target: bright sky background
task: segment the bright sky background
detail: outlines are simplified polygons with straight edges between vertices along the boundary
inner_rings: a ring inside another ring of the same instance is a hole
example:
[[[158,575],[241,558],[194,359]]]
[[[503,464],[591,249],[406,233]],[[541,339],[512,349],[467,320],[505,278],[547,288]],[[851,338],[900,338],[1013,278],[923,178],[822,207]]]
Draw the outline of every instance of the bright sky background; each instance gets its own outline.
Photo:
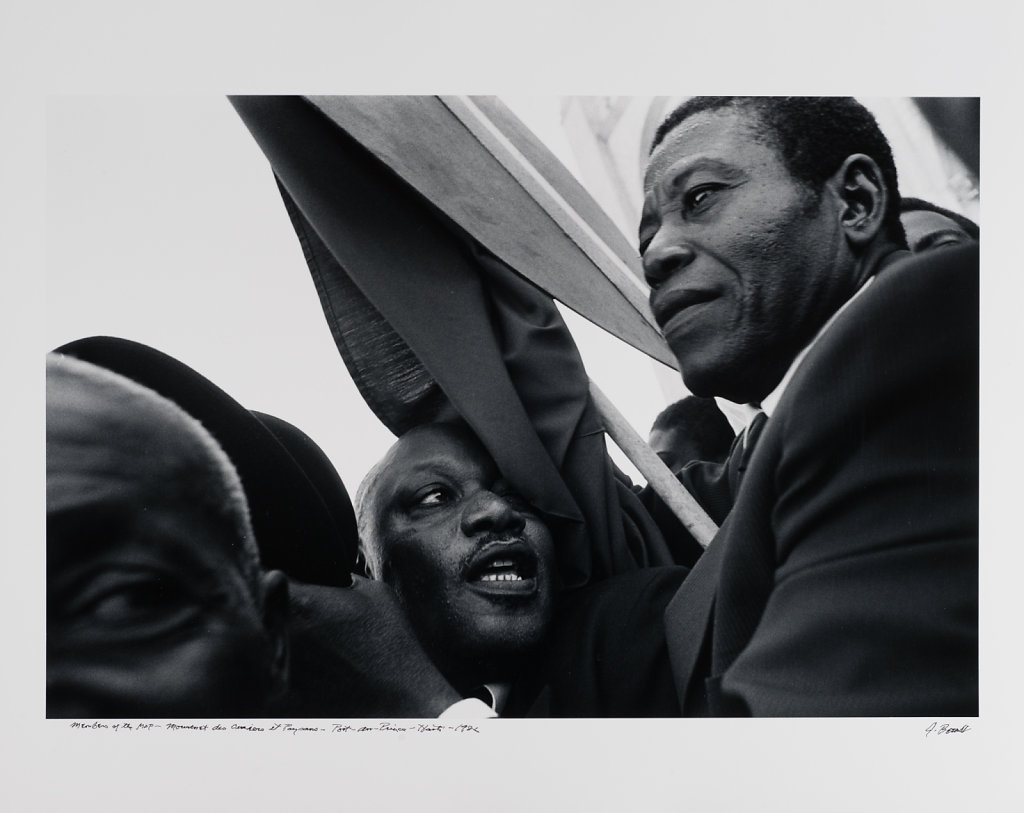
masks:
[[[46,350],[88,335],[115,335],[149,344],[191,365],[248,407],[276,415],[294,423],[318,442],[335,464],[350,492],[393,440],[359,396],[336,349],[301,252],[265,158],[226,99],[218,96],[76,96],[50,99],[47,112]],[[590,374],[644,436],[665,401],[648,358],[571,313],[567,316]],[[557,97],[518,97],[508,100],[571,169],[573,157],[560,127]]]
[[[264,157],[225,97],[213,95],[155,96],[71,96],[50,98],[47,108],[46,350],[85,336],[103,334],[135,339],[168,353],[203,373],[247,407],[278,415],[303,429],[326,450],[351,492],[394,439],[364,404],[336,351],[298,243]],[[664,389],[677,379],[671,371],[657,379],[655,362],[563,308],[589,373],[643,437],[668,399]],[[885,99],[869,103],[893,142],[904,191],[952,206],[939,189],[921,185],[943,177],[930,137],[908,127],[907,100]],[[502,97],[577,177],[583,178],[563,127],[558,96],[519,95]],[[608,445],[618,464],[636,479],[640,477],[615,447]]]

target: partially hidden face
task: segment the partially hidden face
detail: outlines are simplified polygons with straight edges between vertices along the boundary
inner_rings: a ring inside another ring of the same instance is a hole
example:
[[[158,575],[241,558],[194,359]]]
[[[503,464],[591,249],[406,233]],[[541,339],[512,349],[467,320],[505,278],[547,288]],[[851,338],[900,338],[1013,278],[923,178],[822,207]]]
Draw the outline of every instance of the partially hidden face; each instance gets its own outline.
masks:
[[[700,450],[697,443],[691,439],[687,432],[677,427],[653,428],[649,434],[648,444],[670,470],[677,472],[689,462],[700,459]]]
[[[908,246],[912,253],[917,253],[933,248],[954,247],[973,243],[974,239],[954,220],[940,213],[926,210],[912,210],[903,212],[900,217],[906,234]]]
[[[489,455],[474,437],[460,428],[439,425],[419,428],[404,436],[393,449],[374,491],[373,507],[377,519],[375,548],[369,558],[374,575],[392,586],[426,652],[449,678],[516,658],[532,650],[543,640],[552,616],[556,586],[556,567],[552,537],[545,522],[503,479]]]
[[[271,650],[260,609],[229,547],[225,526],[191,504],[176,500],[169,479],[174,476],[173,433],[137,431],[110,432],[109,404],[95,404],[95,410],[50,408],[48,403],[47,450],[47,716],[52,717],[228,717],[252,715],[260,706],[280,676],[273,673]],[[88,393],[72,396],[88,400]]]
[[[679,363],[686,386],[698,396],[718,395],[737,402],[758,402],[776,386],[800,348],[809,341],[834,308],[851,294],[841,260],[843,239],[838,212],[830,195],[819,195],[792,177],[772,144],[758,135],[756,115],[735,109],[699,112],[672,130],[653,153],[645,177],[645,200],[639,232],[640,247],[653,313]]]

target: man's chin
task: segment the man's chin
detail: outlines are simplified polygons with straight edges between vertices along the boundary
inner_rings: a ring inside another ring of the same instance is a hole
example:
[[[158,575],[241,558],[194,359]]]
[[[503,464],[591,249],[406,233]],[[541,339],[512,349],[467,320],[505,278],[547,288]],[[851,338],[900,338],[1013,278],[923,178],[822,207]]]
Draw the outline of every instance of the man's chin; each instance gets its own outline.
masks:
[[[459,632],[452,632],[442,641],[437,641],[435,646],[424,643],[425,651],[443,675],[456,690],[463,694],[485,683],[513,683],[529,669],[545,638],[545,631],[543,627],[531,630],[518,630],[513,634],[508,630],[501,632],[488,628]]]
[[[421,612],[416,617],[422,622],[414,625],[428,655],[452,684],[464,692],[467,683],[473,685],[490,681],[508,682],[516,678],[545,640],[551,624],[553,605],[549,590],[540,590],[526,595],[480,592],[463,583],[449,597],[442,615],[428,620],[426,612]]]
[[[550,615],[537,608],[530,612],[492,613],[477,615],[461,626],[461,630],[450,630],[451,640],[457,640],[461,642],[458,648],[470,659],[483,657],[494,658],[505,656],[514,658],[532,652],[544,642],[550,626]]]
[[[740,404],[759,401],[763,394],[771,391],[772,387],[764,388],[761,383],[761,369],[744,369],[740,361],[729,359],[718,360],[698,357],[694,354],[676,353],[680,365],[683,382],[689,392],[696,396],[705,398],[718,397]]]
[[[536,654],[541,651],[541,646],[545,638],[544,630],[521,630],[514,634],[507,633],[502,634],[482,635],[467,649],[459,660],[462,667],[471,665],[470,680],[474,685],[489,682],[506,683],[513,682],[530,667]]]

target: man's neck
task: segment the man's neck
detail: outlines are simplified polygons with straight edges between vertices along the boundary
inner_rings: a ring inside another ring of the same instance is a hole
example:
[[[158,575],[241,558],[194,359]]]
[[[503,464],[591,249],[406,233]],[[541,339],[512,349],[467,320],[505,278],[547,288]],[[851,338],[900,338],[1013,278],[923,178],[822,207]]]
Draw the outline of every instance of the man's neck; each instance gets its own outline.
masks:
[[[764,384],[760,397],[746,402],[756,411],[764,400],[779,390],[787,376],[791,373],[796,362],[821,332],[864,286],[866,282],[894,260],[903,255],[907,251],[890,241],[886,240],[875,243],[854,261],[852,268],[846,272],[849,287],[844,286],[836,291],[833,304],[824,313],[824,318],[805,337],[802,343],[791,348],[791,354],[788,362],[774,371],[775,375]],[[767,365],[762,365],[762,371],[767,372]]]
[[[866,276],[858,274],[859,284],[851,295],[847,298],[796,356],[787,371],[773,391],[763,398],[756,406],[770,416],[773,412],[782,394],[803,358],[812,346],[827,330],[840,314],[844,310],[853,302],[874,278],[877,274],[903,254],[898,247],[889,244],[887,250],[876,252],[871,262],[862,263],[861,269],[870,272]]]
[[[535,662],[532,656],[519,655],[513,658],[509,657],[475,662],[468,668],[454,668],[441,670],[445,677],[462,696],[467,696],[482,686],[507,686],[516,682]]]
[[[859,290],[869,278],[875,275],[884,267],[899,256],[898,252],[907,250],[888,239],[873,244],[859,259],[855,268],[854,280],[855,284],[851,296]]]

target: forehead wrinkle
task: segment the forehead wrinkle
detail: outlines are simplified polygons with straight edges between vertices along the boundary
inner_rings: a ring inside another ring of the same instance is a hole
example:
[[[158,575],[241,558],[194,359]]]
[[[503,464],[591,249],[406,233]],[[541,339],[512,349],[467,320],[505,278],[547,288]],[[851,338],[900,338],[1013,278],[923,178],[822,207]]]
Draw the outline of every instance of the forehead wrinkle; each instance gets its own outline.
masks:
[[[449,476],[457,476],[462,473],[459,469],[467,468],[458,461],[454,461],[441,458],[443,459],[433,459],[415,462],[408,466],[406,470],[409,476],[418,476],[422,474],[429,474],[437,473]]]
[[[677,124],[665,137],[651,156],[645,176],[645,191],[649,186],[647,179],[667,157],[680,149],[687,138],[694,136],[701,138],[700,130],[724,122],[724,126],[716,133],[713,149],[737,137],[761,144],[777,154],[777,150],[769,134],[765,130],[756,111],[748,109],[741,105],[731,105],[714,109],[698,111]],[[689,158],[695,160],[706,157],[714,161],[714,156],[702,153]]]
[[[211,463],[210,452],[199,433],[206,431],[175,405],[158,401],[155,393],[123,387],[119,391],[109,382],[84,380],[81,386],[74,387],[59,379],[52,385],[48,380],[46,438],[48,492],[59,492],[76,480],[80,485],[92,480],[92,490],[102,491],[109,488],[125,488],[138,492],[150,489],[158,492],[186,472],[194,474],[203,470]],[[65,492],[64,497],[71,499],[75,495]]]
[[[388,465],[389,470],[400,468],[411,474],[421,474],[436,471],[452,476],[458,477],[464,474],[485,473],[495,466],[491,457],[473,436],[445,427],[434,427],[409,438],[407,444],[400,440]]]

